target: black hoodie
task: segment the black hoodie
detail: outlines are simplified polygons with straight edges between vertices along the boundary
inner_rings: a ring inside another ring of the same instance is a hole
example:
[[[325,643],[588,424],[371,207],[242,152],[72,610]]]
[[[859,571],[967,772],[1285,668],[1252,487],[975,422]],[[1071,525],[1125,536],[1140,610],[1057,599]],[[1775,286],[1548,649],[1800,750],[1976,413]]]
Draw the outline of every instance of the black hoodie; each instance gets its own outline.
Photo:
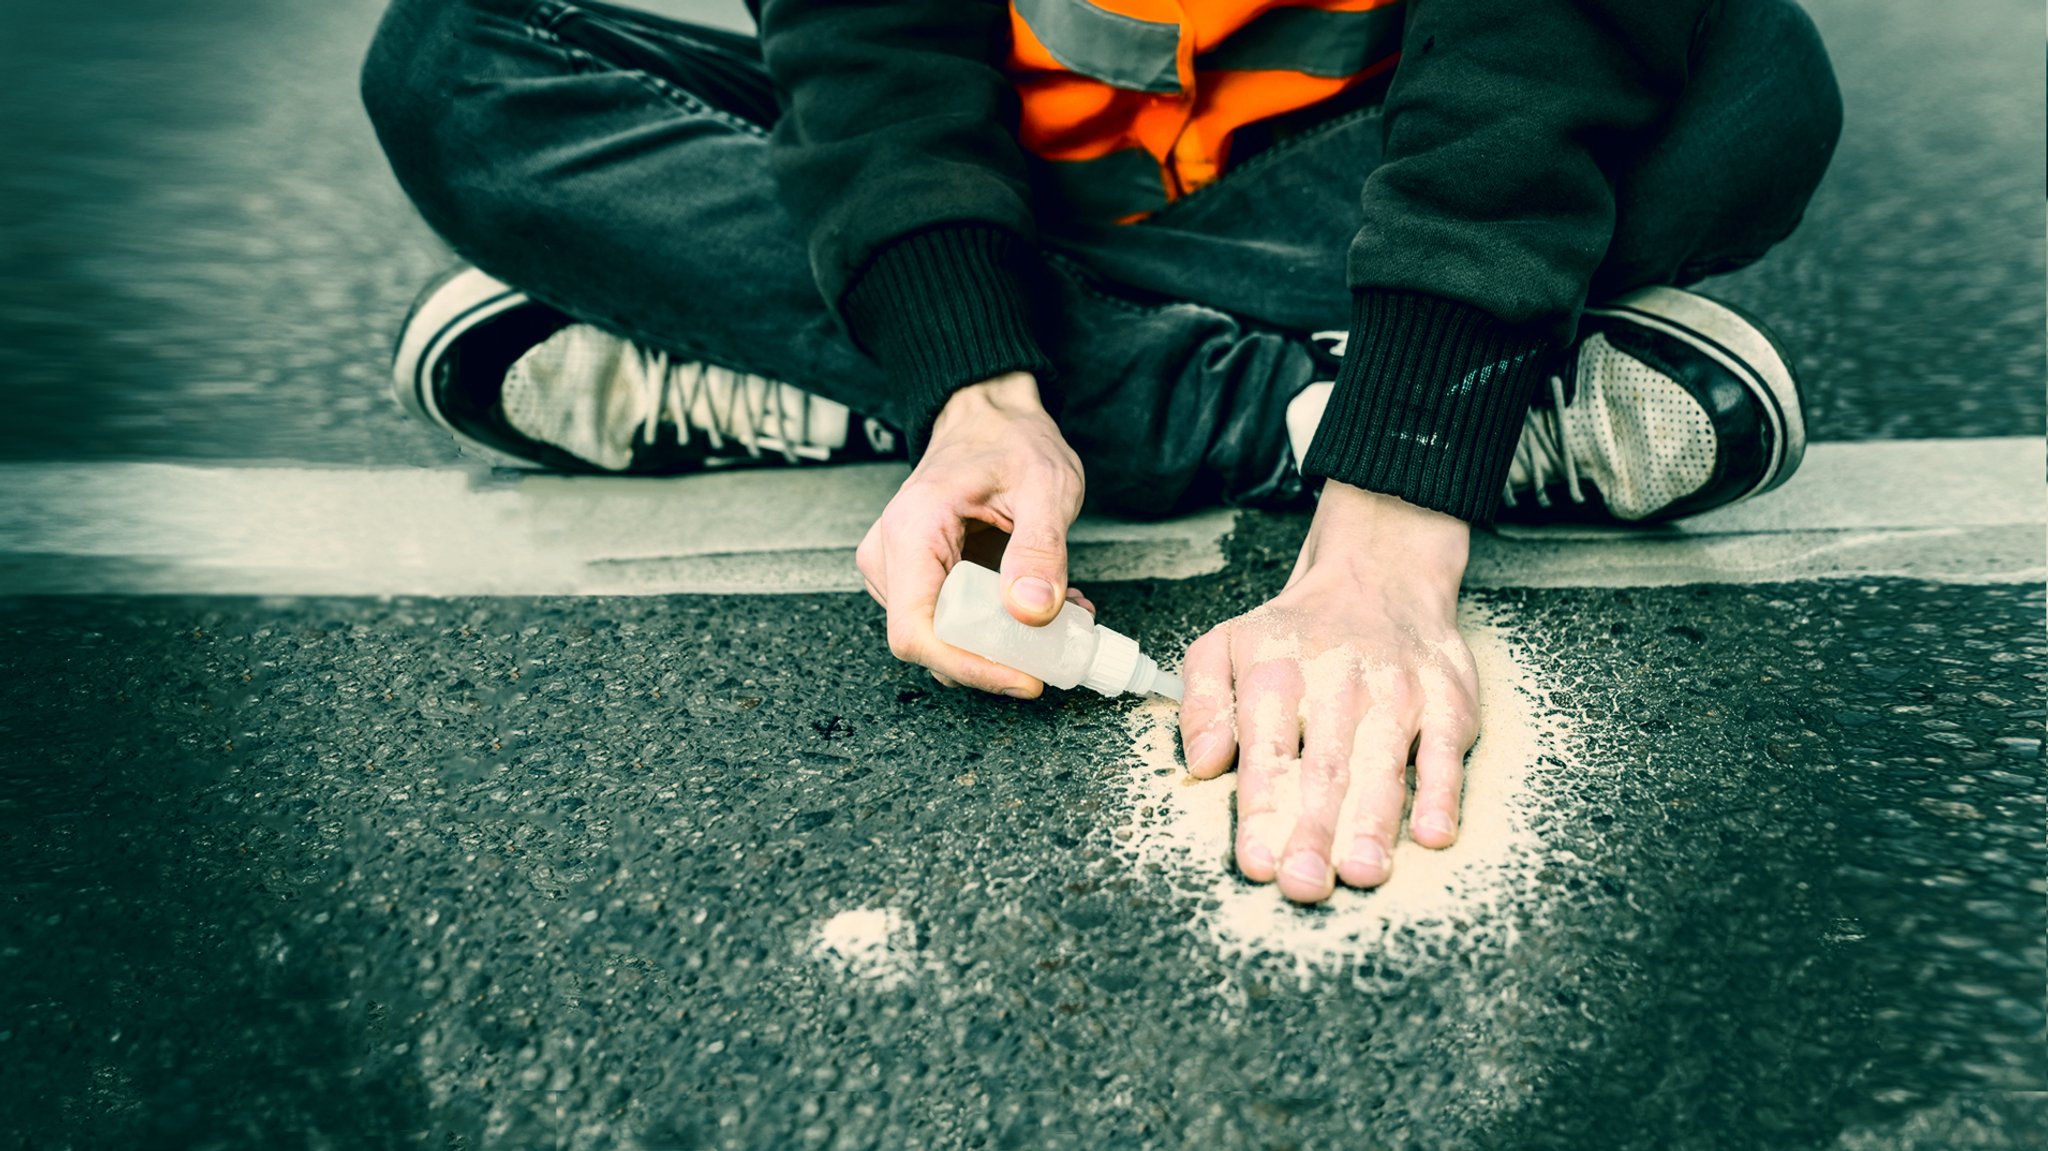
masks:
[[[1492,516],[1531,394],[1552,350],[1568,344],[1616,221],[1612,175],[1646,148],[1687,82],[1689,49],[1714,0],[1408,0],[1402,55],[1384,99],[1384,162],[1361,178],[1365,222],[1349,246],[1348,281],[1354,296],[1349,349],[1304,470],[1475,521]],[[1010,24],[1007,4],[993,0],[753,0],[768,68],[784,98],[772,155],[781,196],[806,230],[818,287],[855,339],[903,384],[917,444],[952,390],[1012,370],[1051,373],[1032,308],[1040,258],[1022,149],[1014,134],[1018,100],[1003,70]]]

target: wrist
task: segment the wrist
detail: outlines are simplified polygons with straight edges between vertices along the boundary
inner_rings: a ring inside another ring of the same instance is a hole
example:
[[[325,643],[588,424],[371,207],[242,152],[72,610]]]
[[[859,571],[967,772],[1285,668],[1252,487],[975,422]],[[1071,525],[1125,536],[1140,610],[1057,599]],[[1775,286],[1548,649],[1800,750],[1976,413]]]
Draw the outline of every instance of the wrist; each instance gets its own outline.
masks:
[[[1046,416],[1036,377],[1029,372],[1011,372],[959,388],[948,397],[933,424],[933,437],[944,434],[950,426],[992,417],[1007,418],[1032,415]]]
[[[1471,526],[1464,520],[1381,493],[1373,492],[1335,481],[1326,482],[1297,566],[1297,575],[1313,569],[1347,573],[1381,582],[1396,574],[1456,592],[1468,562]]]

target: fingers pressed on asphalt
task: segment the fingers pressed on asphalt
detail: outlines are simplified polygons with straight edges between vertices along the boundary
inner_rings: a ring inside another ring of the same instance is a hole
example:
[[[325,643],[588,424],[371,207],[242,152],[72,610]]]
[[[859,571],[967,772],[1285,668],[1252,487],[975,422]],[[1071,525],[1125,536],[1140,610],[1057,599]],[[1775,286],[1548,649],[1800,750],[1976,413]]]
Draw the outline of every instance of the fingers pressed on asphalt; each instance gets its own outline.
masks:
[[[1415,757],[1416,791],[1410,819],[1410,837],[1419,844],[1431,848],[1446,848],[1456,841],[1466,755],[1475,740],[1470,727],[1460,727],[1453,721],[1447,720],[1425,728],[1419,738]]]
[[[1241,873],[1255,882],[1270,882],[1276,877],[1279,860],[1291,833],[1294,814],[1281,788],[1297,786],[1301,732],[1300,711],[1302,684],[1299,666],[1290,658],[1255,665],[1237,680],[1239,743],[1236,854]]]
[[[1414,738],[1407,724],[1389,711],[1370,711],[1358,725],[1350,757],[1350,801],[1357,810],[1351,842],[1343,848],[1337,876],[1349,887],[1374,887],[1385,882],[1392,872],[1392,854],[1398,834],[1405,799],[1407,754]]]
[[[1229,624],[1211,630],[1191,644],[1184,657],[1181,672],[1186,691],[1180,708],[1180,732],[1185,766],[1195,778],[1210,779],[1222,774],[1236,758],[1237,746],[1234,718]]]
[[[1333,894],[1337,875],[1335,838],[1348,787],[1350,772],[1350,745],[1360,704],[1357,688],[1347,678],[1326,687],[1304,707],[1300,771],[1300,811],[1279,866],[1277,882],[1283,896],[1300,903],[1318,903]]]

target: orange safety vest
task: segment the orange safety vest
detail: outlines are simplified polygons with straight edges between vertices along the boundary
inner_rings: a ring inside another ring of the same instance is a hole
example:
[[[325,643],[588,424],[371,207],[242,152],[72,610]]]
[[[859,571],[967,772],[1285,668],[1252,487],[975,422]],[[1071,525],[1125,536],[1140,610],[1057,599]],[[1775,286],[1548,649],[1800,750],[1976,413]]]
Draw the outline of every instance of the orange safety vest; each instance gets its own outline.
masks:
[[[1034,167],[1070,207],[1084,216],[1130,223],[1216,179],[1227,161],[1233,133],[1248,124],[1314,105],[1385,74],[1397,59],[1403,11],[1398,0],[1023,0],[1011,0],[1012,46],[1006,68],[1022,99],[1021,142],[1040,161]]]

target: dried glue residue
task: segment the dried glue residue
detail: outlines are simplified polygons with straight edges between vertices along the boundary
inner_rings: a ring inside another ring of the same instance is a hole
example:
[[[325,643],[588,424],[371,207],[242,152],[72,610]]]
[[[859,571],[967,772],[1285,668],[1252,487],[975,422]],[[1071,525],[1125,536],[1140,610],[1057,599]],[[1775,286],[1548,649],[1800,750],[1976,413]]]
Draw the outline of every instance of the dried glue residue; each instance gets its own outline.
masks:
[[[892,989],[908,981],[919,967],[914,926],[899,910],[892,908],[864,908],[837,913],[818,927],[813,939],[813,953],[851,975]]]
[[[1561,755],[1567,738],[1554,718],[1541,716],[1535,679],[1512,653],[1505,630],[1470,605],[1461,613],[1460,626],[1476,662],[1480,684],[1481,736],[1468,759],[1459,838],[1453,846],[1438,852],[1415,844],[1403,835],[1395,849],[1392,876],[1386,884],[1366,892],[1342,887],[1321,907],[1305,908],[1286,901],[1274,886],[1244,881],[1233,863],[1235,772],[1204,782],[1185,775],[1177,749],[1178,709],[1171,701],[1150,700],[1128,714],[1136,764],[1128,778],[1132,813],[1126,848],[1142,870],[1162,874],[1196,904],[1194,919],[1227,957],[1268,957],[1293,965],[1302,977],[1387,950],[1403,937],[1457,935],[1461,949],[1480,936],[1503,940],[1509,929],[1474,931],[1496,923],[1511,898],[1527,890],[1541,859],[1533,825],[1532,778],[1545,759]],[[1292,825],[1275,830],[1283,843]]]

